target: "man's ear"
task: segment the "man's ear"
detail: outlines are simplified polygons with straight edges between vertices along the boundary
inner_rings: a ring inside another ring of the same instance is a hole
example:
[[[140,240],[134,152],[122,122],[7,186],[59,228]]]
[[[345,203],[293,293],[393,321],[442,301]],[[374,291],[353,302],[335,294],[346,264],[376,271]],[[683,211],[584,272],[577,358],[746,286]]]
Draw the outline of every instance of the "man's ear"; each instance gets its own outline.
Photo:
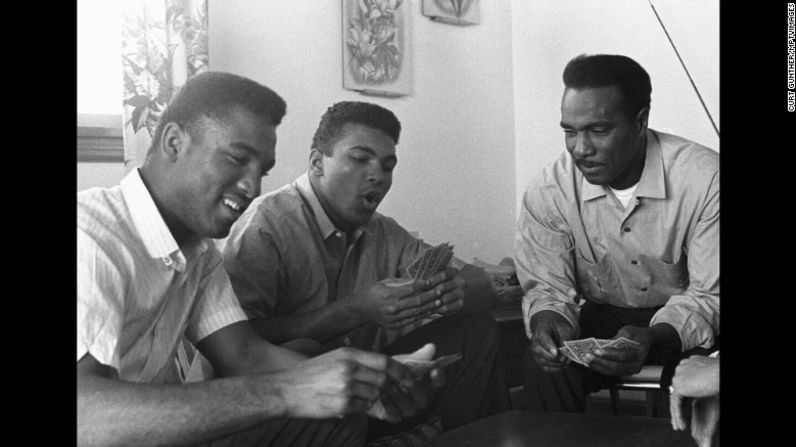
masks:
[[[163,128],[161,136],[160,145],[159,149],[165,159],[172,161],[176,160],[179,154],[183,152],[189,143],[189,134],[184,130],[175,122],[168,122]]]
[[[323,162],[324,154],[317,149],[312,147],[309,158],[310,164],[310,171],[312,175],[319,176],[323,176]]]
[[[636,121],[637,125],[642,132],[647,129],[650,107],[646,106],[637,112]]]

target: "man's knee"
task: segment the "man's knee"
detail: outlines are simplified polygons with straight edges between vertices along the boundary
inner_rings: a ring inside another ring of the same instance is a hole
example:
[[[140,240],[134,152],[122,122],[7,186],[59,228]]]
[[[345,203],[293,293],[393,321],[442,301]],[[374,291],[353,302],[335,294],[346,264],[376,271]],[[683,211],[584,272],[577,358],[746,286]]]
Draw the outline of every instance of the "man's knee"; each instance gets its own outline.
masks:
[[[498,345],[500,340],[499,333],[499,327],[496,321],[490,314],[485,312],[473,314],[462,315],[462,324],[467,334],[487,345],[494,346]]]

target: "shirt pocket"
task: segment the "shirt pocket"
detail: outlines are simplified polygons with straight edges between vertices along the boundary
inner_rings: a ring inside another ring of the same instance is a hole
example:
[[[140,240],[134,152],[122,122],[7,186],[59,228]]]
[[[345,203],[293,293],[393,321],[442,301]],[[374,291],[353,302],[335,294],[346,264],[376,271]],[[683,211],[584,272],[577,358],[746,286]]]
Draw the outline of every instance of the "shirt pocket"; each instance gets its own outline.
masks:
[[[596,263],[591,262],[585,259],[576,248],[576,278],[581,289],[580,292],[587,299],[593,301],[603,301],[604,295],[601,285],[600,278],[600,266]]]
[[[670,289],[672,294],[681,292],[688,288],[690,283],[689,274],[687,267],[687,256],[683,255],[673,262],[669,262],[663,259],[658,259],[654,261],[655,268],[653,274],[653,281],[659,288]]]

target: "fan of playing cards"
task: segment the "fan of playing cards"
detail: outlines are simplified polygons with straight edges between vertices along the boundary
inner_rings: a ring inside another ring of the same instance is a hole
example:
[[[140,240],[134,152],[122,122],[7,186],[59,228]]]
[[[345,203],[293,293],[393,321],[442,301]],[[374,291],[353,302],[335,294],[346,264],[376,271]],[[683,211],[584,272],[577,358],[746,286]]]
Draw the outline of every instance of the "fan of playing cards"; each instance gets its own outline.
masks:
[[[564,341],[564,346],[559,348],[559,351],[568,358],[584,366],[589,366],[583,359],[584,355],[597,349],[607,347],[621,349],[639,346],[639,343],[624,337],[616,339],[597,339],[591,338],[569,341]]]
[[[427,280],[437,273],[446,269],[450,263],[453,256],[453,246],[448,243],[443,243],[427,250],[407,267],[408,273],[413,280]]]

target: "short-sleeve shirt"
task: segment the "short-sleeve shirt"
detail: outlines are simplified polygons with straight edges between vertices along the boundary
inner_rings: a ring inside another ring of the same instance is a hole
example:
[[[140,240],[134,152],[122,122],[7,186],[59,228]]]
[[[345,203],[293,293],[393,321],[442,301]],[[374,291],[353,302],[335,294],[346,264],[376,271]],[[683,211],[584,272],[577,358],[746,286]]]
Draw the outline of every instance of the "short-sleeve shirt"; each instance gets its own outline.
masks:
[[[234,225],[228,237],[219,244],[235,291],[250,318],[302,314],[324,306],[335,300],[345,299],[383,279],[407,277],[406,268],[430,245],[412,235],[393,219],[375,212],[367,223],[352,234],[353,242],[347,245],[347,234],[337,229],[324,212],[306,173],[292,183],[256,199]],[[347,345],[370,350],[377,350],[409,330],[381,332],[376,325],[365,325],[340,336],[327,344],[333,347]]]
[[[557,311],[578,328],[579,304],[566,295],[572,287],[587,301],[627,308],[659,308],[649,324],[668,323],[678,331],[684,351],[698,346],[709,348],[719,332],[719,302],[720,290],[719,257],[720,190],[718,153],[706,147],[680,137],[648,129],[645,162],[641,177],[626,209],[608,187],[588,183],[566,152],[543,172],[539,180],[529,185],[521,206],[515,243],[515,259],[518,277],[524,290],[523,311],[527,334],[531,336],[529,321],[534,314],[543,310]]]
[[[178,246],[136,169],[124,177],[119,185],[109,188],[92,188],[78,193],[77,266],[77,360],[89,353],[100,363],[114,368],[121,380],[152,383],[166,381],[178,340],[183,333],[193,343],[230,324],[247,319],[233,292],[220,255],[210,239],[196,238],[182,247]]]

